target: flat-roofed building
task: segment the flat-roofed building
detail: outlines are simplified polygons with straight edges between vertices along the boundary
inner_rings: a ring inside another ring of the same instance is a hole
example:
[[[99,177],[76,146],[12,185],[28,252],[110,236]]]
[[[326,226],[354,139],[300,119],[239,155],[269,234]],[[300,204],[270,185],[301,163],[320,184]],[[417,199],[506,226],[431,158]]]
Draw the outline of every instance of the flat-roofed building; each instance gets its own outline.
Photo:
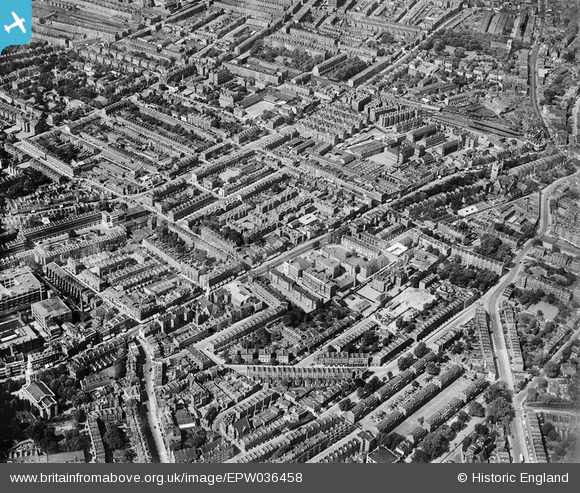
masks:
[[[31,307],[33,317],[46,332],[51,325],[60,325],[63,323],[72,321],[72,312],[59,297],[54,297],[33,304]]]
[[[16,352],[26,352],[36,350],[42,346],[42,341],[34,331],[27,325],[23,323],[20,319],[14,317],[6,321],[0,322],[0,356],[5,356],[13,354]]]
[[[45,295],[45,287],[33,274],[28,268],[24,267],[8,268],[0,272],[0,314],[3,314],[22,309],[28,308],[31,304],[39,301],[43,299]]]

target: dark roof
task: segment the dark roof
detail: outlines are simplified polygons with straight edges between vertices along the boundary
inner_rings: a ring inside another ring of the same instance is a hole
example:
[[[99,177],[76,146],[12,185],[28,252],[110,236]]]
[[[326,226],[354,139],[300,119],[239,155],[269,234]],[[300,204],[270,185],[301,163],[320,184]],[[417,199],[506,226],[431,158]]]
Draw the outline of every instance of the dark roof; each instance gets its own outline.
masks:
[[[252,428],[250,423],[247,417],[244,417],[232,423],[232,427],[237,431],[240,436],[242,436],[246,434]]]
[[[397,456],[390,451],[384,447],[382,447],[369,454],[369,458],[371,458],[374,462],[379,463],[393,463],[398,460]]]
[[[188,449],[179,450],[174,453],[176,463],[187,463],[195,461],[197,457],[197,452],[195,448],[186,448]]]
[[[32,398],[37,402],[41,402],[44,398],[49,397],[54,397],[54,393],[41,381],[32,381],[31,383],[24,387],[24,390],[29,393]]]
[[[178,426],[182,426],[191,424],[196,422],[195,418],[194,418],[188,410],[184,409],[181,409],[175,412],[175,418]]]

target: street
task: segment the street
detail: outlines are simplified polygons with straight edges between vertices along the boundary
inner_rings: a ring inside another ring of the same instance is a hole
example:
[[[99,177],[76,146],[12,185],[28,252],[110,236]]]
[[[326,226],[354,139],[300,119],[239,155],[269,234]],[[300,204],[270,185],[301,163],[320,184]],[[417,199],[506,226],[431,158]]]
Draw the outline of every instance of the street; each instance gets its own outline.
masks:
[[[141,340],[138,338],[136,339],[145,357],[145,362],[143,366],[143,370],[147,395],[148,400],[147,405],[147,415],[149,423],[149,427],[154,439],[159,459],[161,463],[166,463],[170,462],[167,453],[160,426],[160,421],[158,418],[158,414],[157,405],[154,388],[154,383],[152,362],[150,357],[143,347]]]

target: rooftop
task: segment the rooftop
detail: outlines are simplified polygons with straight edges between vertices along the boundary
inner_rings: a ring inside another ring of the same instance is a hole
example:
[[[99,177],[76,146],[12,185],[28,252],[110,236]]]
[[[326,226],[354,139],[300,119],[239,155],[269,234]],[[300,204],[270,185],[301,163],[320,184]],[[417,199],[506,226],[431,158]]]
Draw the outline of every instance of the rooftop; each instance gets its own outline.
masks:
[[[35,289],[40,290],[42,286],[41,284],[27,267],[16,267],[7,269],[0,272],[0,300],[6,297],[17,296],[28,292]]]
[[[68,314],[72,311],[57,297],[53,297],[36,303],[35,302],[32,306],[33,311],[35,311],[43,317],[47,317],[52,316],[52,317],[64,315]]]

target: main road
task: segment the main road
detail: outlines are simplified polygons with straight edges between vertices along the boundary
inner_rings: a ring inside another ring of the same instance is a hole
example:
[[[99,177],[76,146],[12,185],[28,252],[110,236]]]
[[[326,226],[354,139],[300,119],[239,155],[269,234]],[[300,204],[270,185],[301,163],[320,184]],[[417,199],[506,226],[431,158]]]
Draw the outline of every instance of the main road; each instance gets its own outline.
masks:
[[[523,267],[525,259],[533,245],[534,241],[542,236],[548,231],[551,221],[549,202],[550,195],[558,186],[572,177],[568,176],[555,181],[543,190],[540,202],[540,212],[539,227],[535,237],[528,240],[517,255],[514,261],[514,266],[510,271],[491,292],[486,304],[486,308],[490,315],[492,338],[497,364],[497,368],[500,380],[504,381],[510,390],[514,391],[514,379],[499,313],[499,303],[501,295],[508,286],[513,283]],[[514,401],[516,413],[516,418],[513,422],[512,429],[512,445],[515,458],[522,456],[528,460],[528,450],[526,444],[526,436],[522,422],[522,412],[521,402]],[[573,176],[577,175],[580,171],[577,171]]]
[[[153,377],[153,362],[149,354],[145,348],[142,339],[138,337],[136,339],[145,357],[145,363],[143,369],[146,391],[148,399],[147,408],[147,416],[150,430],[153,436],[159,459],[161,463],[166,463],[170,462],[167,452],[161,429],[156,397],[155,393]]]
[[[547,120],[542,112],[538,101],[537,90],[537,80],[538,76],[537,67],[537,63],[543,34],[545,18],[545,0],[539,0],[540,18],[540,28],[531,52],[529,65],[530,69],[530,98],[533,109],[537,117],[550,137],[550,129]]]

